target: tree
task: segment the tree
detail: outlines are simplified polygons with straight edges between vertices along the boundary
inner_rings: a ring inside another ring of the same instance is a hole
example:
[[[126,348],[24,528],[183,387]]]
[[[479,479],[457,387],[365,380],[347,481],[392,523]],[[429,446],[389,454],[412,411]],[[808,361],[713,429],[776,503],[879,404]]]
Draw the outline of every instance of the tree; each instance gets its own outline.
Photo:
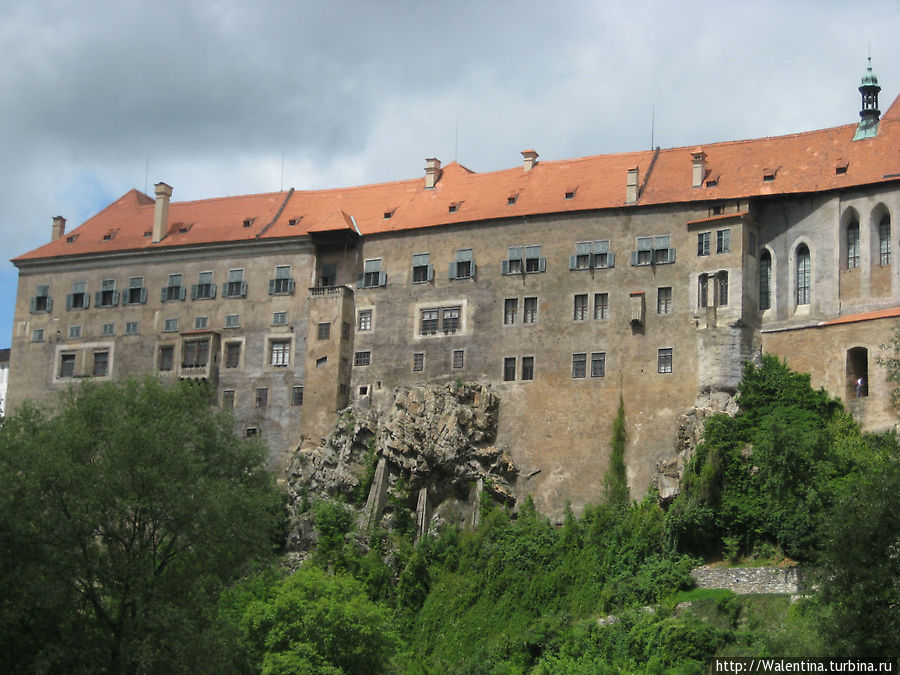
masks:
[[[627,433],[625,423],[624,403],[621,394],[616,416],[613,423],[613,433],[611,444],[610,466],[605,477],[606,498],[609,504],[627,505],[629,501],[629,494],[627,482],[627,474],[624,459],[624,455],[627,442]]]
[[[0,590],[4,597],[0,619],[0,638],[6,671],[42,670],[122,672],[152,671],[181,672],[216,669],[211,654],[218,652],[211,627],[216,598],[224,586],[245,572],[250,561],[270,553],[282,520],[280,495],[263,464],[265,451],[258,442],[241,440],[233,434],[233,419],[213,412],[206,387],[193,383],[176,383],[169,388],[152,379],[102,384],[87,383],[66,393],[54,413],[26,403],[0,430]]]

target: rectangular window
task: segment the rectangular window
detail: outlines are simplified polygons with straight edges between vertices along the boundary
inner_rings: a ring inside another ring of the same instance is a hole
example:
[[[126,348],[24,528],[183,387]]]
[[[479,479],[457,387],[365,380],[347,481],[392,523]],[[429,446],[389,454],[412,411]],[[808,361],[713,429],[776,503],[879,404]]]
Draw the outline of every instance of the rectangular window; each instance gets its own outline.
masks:
[[[194,330],[203,330],[207,329],[208,325],[208,317],[202,316],[204,317],[195,317],[194,324]]]
[[[131,321],[126,322],[125,326],[124,335],[134,335],[138,334],[139,330],[139,326],[137,321]]]
[[[577,379],[581,379],[586,377],[586,363],[587,353],[574,353],[572,359],[572,378]]]
[[[209,361],[209,351],[210,343],[209,339],[204,339],[200,340],[191,340],[183,342],[182,353],[182,368],[202,368],[206,367]]]
[[[502,274],[507,275],[512,275],[526,273],[536,273],[546,271],[546,259],[541,257],[541,245],[531,245],[522,247],[524,246],[509,247],[508,252],[508,258],[502,262],[501,269]]]
[[[706,274],[700,274],[698,277],[698,308],[706,308],[708,305],[708,278]]]
[[[703,233],[698,233],[697,238],[698,236],[697,255],[700,256],[710,256],[710,232],[705,232]]]
[[[716,274],[716,301],[718,306],[724,306],[728,305],[728,272],[723,271]]]
[[[327,322],[323,322],[317,324],[317,339],[321,341],[330,339],[330,332],[331,324]]]
[[[464,350],[454,350],[452,354],[452,369],[460,369],[464,368],[464,358],[465,354]]]
[[[178,318],[168,318],[164,320],[163,332],[177,332],[178,328]]]
[[[614,256],[609,250],[609,240],[597,240],[599,241],[577,242],[575,249],[575,255],[570,256],[569,265],[569,270],[581,270],[610,268],[614,266]]]
[[[147,290],[143,285],[143,277],[131,277],[129,280],[129,287],[126,293],[123,304],[127,304],[131,305],[138,304],[145,304],[147,299]]]
[[[658,350],[658,373],[662,374],[671,373],[673,372],[673,348],[663,348]]]
[[[116,283],[114,279],[101,280],[101,290],[96,293],[95,300],[95,306],[102,307],[110,307],[118,305],[119,301],[119,292],[115,289]]]
[[[528,273],[540,272],[544,271],[543,259],[541,257],[541,246],[525,246],[525,271]]]
[[[504,381],[514,381],[516,378],[516,357],[504,357],[503,378]]]
[[[880,265],[885,266],[890,264],[891,260],[891,237],[890,216],[884,216],[879,224],[879,241]]]
[[[364,273],[358,277],[358,287],[369,288],[384,286],[386,285],[386,274],[381,270],[382,259],[369,259],[364,262]]]
[[[69,354],[63,353],[60,358],[60,363],[59,378],[69,378],[74,377],[75,359],[75,354],[67,353]]]
[[[291,406],[303,406],[303,386],[298,385],[292,387],[291,392]]]
[[[424,353],[413,353],[413,371],[415,372],[424,371]]]
[[[82,332],[82,325],[76,325],[68,327],[68,339],[76,339],[81,338]]]
[[[537,297],[525,297],[523,304],[523,323],[530,324],[536,323],[538,308]]]
[[[89,306],[89,296],[86,290],[86,282],[73,282],[71,294],[67,296],[67,309],[71,310],[82,309],[87,309]]]
[[[215,298],[216,294],[216,287],[213,283],[213,271],[207,271],[198,273],[198,283],[192,287],[192,299],[194,300]]]
[[[256,389],[255,404],[257,408],[262,408],[267,407],[268,388],[264,387],[260,387]]]
[[[526,357],[522,357],[522,364],[521,379],[524,381],[530,381],[534,379],[534,357],[528,356]]]
[[[239,328],[239,314],[227,314],[225,317],[225,328]]]
[[[430,257],[428,253],[412,255],[412,283],[423,283],[433,280],[433,268],[430,264]]]
[[[289,365],[290,361],[290,356],[291,340],[272,340],[270,343],[270,365],[274,367],[284,367]]]
[[[594,319],[607,319],[609,315],[609,304],[608,293],[594,293]]]
[[[517,247],[509,247],[507,260],[503,261],[501,265],[501,272],[505,275],[523,274],[524,270],[524,262],[523,247],[519,246]]]
[[[658,287],[657,306],[657,314],[668,314],[672,312],[672,287]]]
[[[371,353],[370,351],[357,351],[354,355],[354,366],[361,367],[368,366],[370,365]]]
[[[587,294],[578,294],[574,296],[574,304],[573,319],[576,321],[581,321],[587,319],[588,305],[588,298]]]
[[[227,409],[233,409],[235,400],[235,389],[225,389],[222,393],[222,408]]]
[[[504,300],[504,324],[509,325],[515,324],[517,320],[518,304],[518,298],[509,298]]]
[[[675,249],[671,247],[670,235],[655,235],[657,236],[636,237],[636,250],[632,252],[632,265],[637,266],[656,264],[667,264],[675,262]]]
[[[106,323],[102,325],[101,336],[115,336],[115,323]]]
[[[92,373],[94,377],[104,377],[108,375],[109,359],[109,355],[108,351],[98,351],[93,353],[93,368]]]
[[[269,281],[269,295],[281,295],[292,294],[295,288],[295,284],[291,274],[291,268],[288,264],[275,267],[275,277]]]
[[[183,279],[182,274],[169,274],[167,284],[162,290],[161,297],[162,302],[179,301],[183,301],[186,296],[186,290],[181,283]]]
[[[241,298],[246,297],[247,289],[247,283],[243,280],[244,270],[241,268],[229,270],[228,276],[228,280],[223,287],[223,297],[228,298]]]
[[[457,249],[455,261],[451,262],[449,268],[449,279],[461,279],[472,278],[474,274],[475,265],[474,265],[472,249]]]
[[[366,310],[359,310],[357,326],[358,331],[370,331],[372,327],[373,312],[370,308]]]
[[[730,252],[730,229],[717,230],[717,245],[716,250],[717,254],[727,253]]]
[[[592,242],[578,242],[576,245],[576,251],[574,261],[574,268],[570,263],[570,269],[580,270],[591,269],[592,267]]]
[[[459,330],[460,324],[460,315],[461,307],[449,307],[441,309],[441,329],[445,332],[455,332]]]
[[[31,304],[30,311],[33,313],[40,313],[49,312],[52,307],[52,300],[49,295],[50,291],[50,285],[37,285],[35,296],[31,298]]]
[[[632,265],[650,265],[653,259],[653,242],[652,237],[638,237],[636,240],[636,250],[633,254]]]
[[[605,353],[601,352],[597,352],[595,353],[591,353],[591,371],[590,375],[592,378],[605,377]]]
[[[438,326],[439,309],[425,309],[421,310],[420,329],[420,333],[424,335],[436,333]]]
[[[240,341],[230,341],[225,343],[225,368],[238,368],[240,365],[240,360],[242,344]]]
[[[32,333],[31,342],[42,342],[44,339],[44,329],[34,329]]]
[[[163,345],[159,347],[158,360],[158,371],[169,371],[173,370],[174,364],[174,345]]]
[[[276,326],[280,326],[287,325],[287,311],[281,311],[279,312],[273,312],[272,321],[272,325]]]

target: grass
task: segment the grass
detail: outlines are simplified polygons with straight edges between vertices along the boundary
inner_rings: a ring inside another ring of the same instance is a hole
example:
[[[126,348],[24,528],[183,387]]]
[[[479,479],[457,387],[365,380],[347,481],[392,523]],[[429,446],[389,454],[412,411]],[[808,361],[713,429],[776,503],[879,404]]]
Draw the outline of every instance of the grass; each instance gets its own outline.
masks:
[[[727,589],[709,588],[700,588],[687,591],[680,591],[675,596],[676,603],[712,599],[719,600],[736,596],[733,592]]]

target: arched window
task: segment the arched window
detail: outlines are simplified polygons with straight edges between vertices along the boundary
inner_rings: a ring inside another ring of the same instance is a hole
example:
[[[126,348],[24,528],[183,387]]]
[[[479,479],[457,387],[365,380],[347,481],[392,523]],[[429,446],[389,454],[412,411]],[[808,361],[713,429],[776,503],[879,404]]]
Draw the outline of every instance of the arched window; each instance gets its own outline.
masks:
[[[760,310],[768,310],[771,306],[771,283],[772,261],[770,252],[765,250],[760,254],[759,267],[759,306]]]
[[[796,251],[796,305],[806,305],[810,304],[810,291],[811,269],[810,252],[808,248],[805,244],[801,244]]]
[[[848,224],[846,233],[847,269],[853,269],[859,266],[860,258],[860,248],[859,241],[860,237],[859,222],[854,220]]]
[[[889,214],[885,214],[880,220],[878,230],[880,261],[880,265],[884,266],[891,264],[891,222]]]

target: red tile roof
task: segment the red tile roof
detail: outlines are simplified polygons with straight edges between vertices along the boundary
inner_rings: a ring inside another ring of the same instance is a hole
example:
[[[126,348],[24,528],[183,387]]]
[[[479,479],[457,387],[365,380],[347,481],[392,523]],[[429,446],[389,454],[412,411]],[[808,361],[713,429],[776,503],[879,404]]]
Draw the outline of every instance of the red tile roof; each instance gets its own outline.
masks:
[[[900,307],[878,310],[867,312],[848,315],[822,322],[820,326],[826,326],[850,323],[886,318],[900,317]]]
[[[900,96],[882,117],[877,137],[853,142],[856,124],[784,136],[660,150],[595,156],[561,161],[538,161],[529,172],[521,167],[478,174],[454,162],[442,168],[435,188],[425,189],[424,178],[347,188],[273,193],[170,203],[168,235],[156,244],[145,233],[152,230],[154,200],[134,189],[64,237],[16,258],[14,262],[76,254],[152,249],[193,244],[290,237],[339,229],[356,230],[363,235],[492,219],[625,206],[627,169],[637,166],[640,195],[633,208],[645,205],[815,192],[900,179]],[[692,153],[702,149],[706,156],[707,178],[718,177],[716,185],[692,186]],[[764,181],[764,173],[774,171],[774,179]],[[838,173],[836,167],[846,165],[846,172]],[[103,237],[116,229],[110,240]]]

